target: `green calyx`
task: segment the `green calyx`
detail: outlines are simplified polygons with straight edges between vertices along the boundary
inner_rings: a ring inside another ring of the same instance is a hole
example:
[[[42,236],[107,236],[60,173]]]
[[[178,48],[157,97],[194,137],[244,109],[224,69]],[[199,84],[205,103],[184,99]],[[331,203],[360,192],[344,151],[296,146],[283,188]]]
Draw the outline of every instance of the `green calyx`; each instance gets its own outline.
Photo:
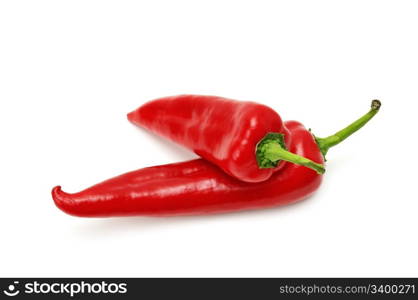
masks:
[[[283,134],[279,133],[269,133],[257,144],[256,151],[256,157],[259,168],[275,168],[281,160],[287,161],[296,164],[310,168],[321,174],[325,173],[325,169],[323,165],[314,162],[304,157],[292,153],[287,150]],[[314,137],[319,149],[324,157],[324,159],[329,149],[334,146],[340,143],[355,132],[357,131],[370,121],[378,112],[381,106],[381,102],[378,100],[373,100],[369,111],[364,115],[343,129],[332,135],[325,138]]]
[[[286,148],[286,144],[284,140],[284,135],[280,133],[276,133],[270,132],[257,144],[256,151],[256,157],[258,165],[261,169],[276,167],[281,160],[287,161],[299,165],[315,170],[319,174],[323,174],[325,170],[324,166],[302,156],[289,152]],[[364,115],[343,129],[334,134],[324,138],[314,137],[318,147],[325,159],[325,156],[330,148],[340,143],[365,125],[378,113],[382,103],[378,100],[373,100],[369,111]]]
[[[268,133],[258,144],[256,148],[256,157],[259,168],[272,168],[276,167],[281,160],[290,162],[310,168],[316,171],[317,173],[322,174],[326,171],[323,165],[314,162],[306,158],[287,151],[284,139],[284,135],[279,133]]]
[[[286,150],[286,146],[283,134],[277,133],[268,133],[258,144],[256,148],[256,157],[259,168],[273,168],[277,166],[280,160],[272,160],[271,154],[268,150],[277,145]]]

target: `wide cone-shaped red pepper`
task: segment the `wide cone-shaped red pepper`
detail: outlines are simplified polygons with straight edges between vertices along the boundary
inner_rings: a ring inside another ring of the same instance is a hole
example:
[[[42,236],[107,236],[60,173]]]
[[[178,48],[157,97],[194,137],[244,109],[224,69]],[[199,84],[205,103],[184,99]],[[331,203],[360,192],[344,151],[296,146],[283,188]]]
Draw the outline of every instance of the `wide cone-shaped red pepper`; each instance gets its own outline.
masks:
[[[263,182],[250,184],[236,179],[226,174],[216,166],[202,159],[198,159],[186,162],[146,168],[121,175],[98,184],[78,193],[70,194],[63,192],[59,186],[53,189],[52,195],[56,205],[65,212],[72,215],[86,217],[139,216],[164,216],[218,213],[269,207],[298,201],[312,194],[320,185],[322,178],[317,172],[299,165],[287,164],[269,180]],[[302,155],[318,163],[323,163],[323,157],[312,135],[297,121],[286,122],[292,142],[288,149],[297,154]]]
[[[264,105],[253,102],[239,101],[213,96],[191,95],[181,95],[162,98],[148,102],[129,114],[128,119],[133,123],[165,137],[192,150],[201,157],[215,164],[228,174],[240,180],[247,182],[260,182],[268,179],[283,166],[283,161],[287,161],[311,168],[322,174],[325,170],[322,165],[287,151],[291,142],[291,136],[288,129],[275,111]]]
[[[121,175],[98,184],[78,193],[70,194],[63,192],[59,186],[53,188],[52,195],[56,205],[63,211],[72,215],[85,217],[140,216],[165,216],[218,213],[270,207],[295,202],[307,197],[315,191],[320,185],[322,178],[316,171],[297,164],[286,164],[268,180],[257,183],[247,183],[227,175],[220,169],[214,165],[202,159],[192,161],[142,169]],[[316,138],[298,122],[290,121],[283,123],[288,131],[289,142],[287,146],[290,151],[296,154],[307,158],[318,164],[322,164],[329,148],[339,143],[368,122],[378,111],[380,107],[380,101],[374,100],[370,111],[362,117],[347,127],[333,135],[326,138]]]

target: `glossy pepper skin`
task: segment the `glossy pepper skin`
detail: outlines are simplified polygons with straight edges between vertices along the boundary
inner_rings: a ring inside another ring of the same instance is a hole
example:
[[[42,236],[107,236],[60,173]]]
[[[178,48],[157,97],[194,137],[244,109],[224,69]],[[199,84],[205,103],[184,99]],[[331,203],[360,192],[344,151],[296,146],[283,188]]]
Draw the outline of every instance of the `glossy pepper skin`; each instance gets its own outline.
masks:
[[[191,215],[220,213],[252,209],[259,209],[291,203],[305,198],[312,194],[320,185],[322,176],[313,170],[299,165],[286,163],[268,180],[258,183],[249,184],[229,176],[216,166],[202,159],[197,159],[191,161],[146,168],[121,175],[98,184],[78,193],[70,194],[63,192],[59,186],[53,188],[52,195],[56,206],[68,214],[85,217],[140,216],[162,216]],[[287,140],[290,151],[308,158],[318,163],[323,163],[323,157],[312,134],[296,121],[288,121],[284,125],[277,124],[275,128],[287,131]]]
[[[289,146],[292,142],[292,137],[289,133],[289,129],[282,121],[281,117],[272,109],[264,105],[253,102],[243,101],[238,101],[216,96],[190,95],[181,95],[157,99],[149,102],[128,114],[128,118],[131,122],[152,132],[165,137],[192,150],[201,157],[215,164],[225,172],[233,177],[243,181],[252,183],[265,181],[284,166],[284,160],[268,161],[268,166],[262,167],[257,159],[264,160],[257,155],[263,156],[263,152],[256,152],[258,146],[269,133],[273,133],[280,138],[274,146],[290,150]],[[320,172],[324,172],[323,166],[314,165]],[[313,162],[305,162],[306,165],[313,165]]]

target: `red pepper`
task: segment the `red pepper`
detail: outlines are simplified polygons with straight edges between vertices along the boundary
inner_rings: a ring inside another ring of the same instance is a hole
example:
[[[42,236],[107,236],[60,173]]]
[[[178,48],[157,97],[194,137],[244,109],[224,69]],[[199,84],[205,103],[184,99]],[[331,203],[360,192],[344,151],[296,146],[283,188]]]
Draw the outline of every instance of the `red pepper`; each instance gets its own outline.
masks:
[[[137,215],[146,216],[164,216],[219,213],[249,209],[265,208],[295,202],[307,197],[319,187],[323,177],[316,172],[303,166],[294,164],[286,164],[268,180],[257,183],[246,183],[229,176],[216,166],[202,159],[192,161],[142,169],[121,175],[98,184],[78,193],[70,194],[63,192],[59,186],[53,188],[52,195],[56,205],[62,210],[72,215],[87,217],[133,216]],[[333,135],[324,139],[316,138],[298,122],[294,121],[285,122],[289,141],[288,149],[297,155],[302,155],[318,164],[324,164],[324,156],[329,148],[339,143],[364,125],[379,111],[380,101],[374,100],[370,111],[362,117],[347,127]]]
[[[59,186],[53,189],[52,194],[56,205],[65,212],[72,215],[86,217],[137,216],[162,216],[217,213],[269,207],[294,202],[302,199],[313,193],[320,185],[322,176],[310,169],[294,164],[287,164],[269,180],[263,182],[250,184],[238,180],[229,176],[217,167],[201,158],[191,161],[146,168],[127,173],[98,184],[78,193],[70,194],[63,192]],[[317,146],[313,137],[300,123],[293,121],[285,123],[294,142],[290,146],[290,150],[295,153],[303,155],[319,163],[323,163],[323,157]]]
[[[279,115],[272,109],[264,105],[252,102],[237,101],[220,97],[196,95],[182,95],[162,98],[148,102],[129,114],[128,119],[133,123],[165,137],[192,150],[201,157],[215,164],[228,174],[245,182],[260,182],[268,179],[283,166],[283,161],[288,161],[311,168],[322,174],[325,170],[323,166],[305,158],[286,151],[291,141],[289,130],[283,123]]]

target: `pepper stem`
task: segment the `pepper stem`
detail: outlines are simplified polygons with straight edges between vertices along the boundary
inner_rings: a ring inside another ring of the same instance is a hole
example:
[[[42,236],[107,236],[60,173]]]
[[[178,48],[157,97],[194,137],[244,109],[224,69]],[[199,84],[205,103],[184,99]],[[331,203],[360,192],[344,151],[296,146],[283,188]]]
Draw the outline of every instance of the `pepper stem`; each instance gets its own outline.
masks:
[[[312,169],[316,171],[317,173],[322,174],[326,171],[323,165],[314,162],[304,157],[297,155],[286,150],[286,147],[283,134],[277,133],[268,133],[259,143],[257,146],[256,155],[257,161],[260,168],[272,168],[276,167],[279,161],[282,160],[307,167]]]
[[[370,111],[352,123],[348,126],[334,134],[325,138],[321,138],[315,137],[317,143],[324,158],[330,148],[340,143],[355,132],[361,128],[367,123],[376,115],[379,110],[381,106],[381,102],[378,100],[372,100],[371,107]]]

